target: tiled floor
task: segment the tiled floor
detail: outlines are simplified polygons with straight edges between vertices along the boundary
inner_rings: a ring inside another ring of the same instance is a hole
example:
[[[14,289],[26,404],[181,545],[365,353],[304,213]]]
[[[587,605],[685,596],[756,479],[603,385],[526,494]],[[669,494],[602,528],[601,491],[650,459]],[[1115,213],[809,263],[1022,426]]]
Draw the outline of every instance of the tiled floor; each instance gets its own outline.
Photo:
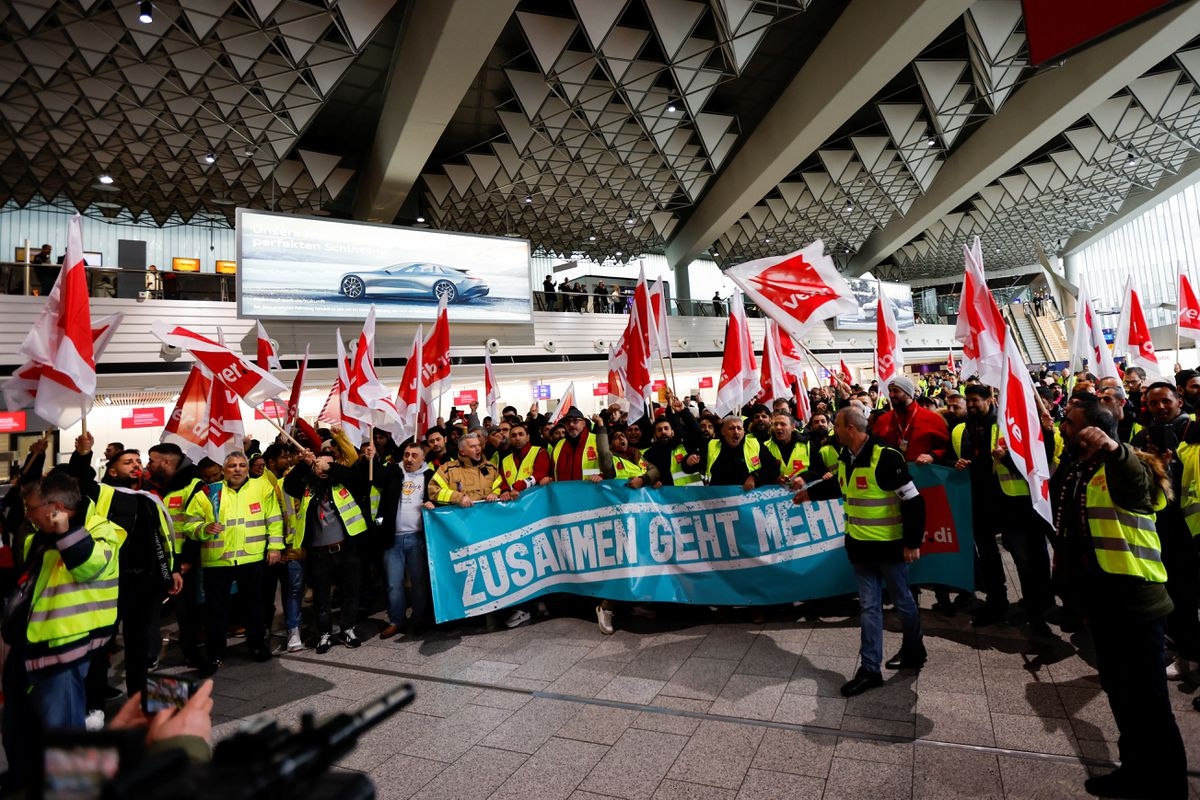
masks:
[[[754,625],[730,611],[729,621],[714,622],[709,610],[675,608],[650,621],[618,617],[619,632],[604,638],[591,620],[564,616],[490,634],[471,626],[414,640],[368,640],[357,650],[338,648],[323,657],[309,651],[260,664],[239,661],[236,647],[216,681],[218,736],[227,735],[242,719],[264,711],[292,725],[306,708],[325,714],[355,707],[400,682],[411,681],[417,689],[417,702],[365,736],[340,767],[365,772],[375,781],[381,798],[520,798],[660,800],[666,798],[1084,798],[1083,779],[1115,754],[1115,728],[1080,636],[1060,636],[1056,642],[1037,643],[1016,625],[973,631],[962,614],[949,618],[925,608],[923,615],[930,658],[924,672],[889,674],[885,687],[846,701],[837,690],[855,668],[859,633],[853,617],[797,621],[792,610],[779,610],[766,624]],[[1189,706],[1196,686],[1172,684],[1172,694],[1193,767],[1200,770],[1200,715]],[[887,655],[899,645],[898,621],[889,613]],[[1200,798],[1200,778],[1193,778],[1193,795]]]

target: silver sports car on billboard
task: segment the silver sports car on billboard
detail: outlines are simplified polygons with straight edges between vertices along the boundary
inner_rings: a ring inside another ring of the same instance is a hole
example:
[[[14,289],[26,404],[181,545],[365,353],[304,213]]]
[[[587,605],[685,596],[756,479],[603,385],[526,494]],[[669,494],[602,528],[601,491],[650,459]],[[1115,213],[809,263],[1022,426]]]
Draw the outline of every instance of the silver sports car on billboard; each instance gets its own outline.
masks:
[[[360,271],[344,274],[339,281],[339,293],[351,299],[392,295],[411,297],[427,297],[433,300],[439,300],[444,297],[449,302],[467,301],[488,295],[489,287],[484,280],[464,270],[427,262],[406,262],[372,270]]]

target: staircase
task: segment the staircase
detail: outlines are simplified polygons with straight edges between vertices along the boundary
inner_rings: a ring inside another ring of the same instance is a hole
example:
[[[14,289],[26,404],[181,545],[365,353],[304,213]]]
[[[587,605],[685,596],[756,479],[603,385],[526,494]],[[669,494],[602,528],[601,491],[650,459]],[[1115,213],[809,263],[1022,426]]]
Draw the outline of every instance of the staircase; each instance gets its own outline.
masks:
[[[1064,330],[1064,322],[1048,314],[1040,317],[1035,317],[1031,320],[1041,333],[1041,341],[1049,348],[1049,361],[1059,362],[1070,360],[1070,346]]]
[[[1035,330],[1033,322],[1021,312],[1013,310],[1010,305],[1009,310],[1009,318],[1014,330],[1018,337],[1020,348],[1024,353],[1028,363],[1043,363],[1054,359],[1048,358]]]

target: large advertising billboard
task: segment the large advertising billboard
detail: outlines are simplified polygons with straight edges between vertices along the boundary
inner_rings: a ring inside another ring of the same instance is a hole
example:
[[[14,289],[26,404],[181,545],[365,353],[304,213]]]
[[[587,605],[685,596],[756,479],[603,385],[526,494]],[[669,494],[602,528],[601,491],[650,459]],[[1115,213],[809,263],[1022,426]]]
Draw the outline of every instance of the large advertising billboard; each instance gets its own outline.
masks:
[[[531,321],[530,254],[527,240],[469,235],[238,209],[236,227],[239,271],[238,278],[239,315],[265,319],[362,320],[373,303],[378,321],[433,321],[441,297],[446,297],[452,322],[514,323]]]
[[[882,291],[885,301],[890,303],[892,311],[899,328],[908,328],[915,324],[911,285],[905,284],[882,282],[867,278],[847,279],[857,299],[858,311],[853,314],[839,315],[835,320],[835,327],[840,330],[875,330],[879,292]]]

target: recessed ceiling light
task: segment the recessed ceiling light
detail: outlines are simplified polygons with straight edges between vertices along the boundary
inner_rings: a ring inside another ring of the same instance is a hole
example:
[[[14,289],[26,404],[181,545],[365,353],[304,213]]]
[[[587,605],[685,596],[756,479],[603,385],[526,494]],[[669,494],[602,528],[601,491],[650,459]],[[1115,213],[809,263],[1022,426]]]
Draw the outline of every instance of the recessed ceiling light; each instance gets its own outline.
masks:
[[[677,113],[677,107],[674,102],[675,101],[670,101],[666,109],[668,113]]]
[[[423,223],[425,222],[425,218],[423,216],[419,216],[415,219],[417,223]]]
[[[596,241],[596,237],[593,233],[593,235],[589,235],[588,240],[589,241]]]
[[[108,185],[113,184],[114,180],[109,174],[103,174],[99,176],[99,182],[103,184]]]
[[[615,255],[620,258],[623,254],[623,252],[621,251],[617,251]]]
[[[527,194],[524,199],[524,203],[526,204],[530,204],[534,201],[533,200],[532,196]]]
[[[204,156],[204,161],[209,164],[215,163],[216,157],[214,153],[210,152]]]
[[[1131,154],[1128,159],[1127,162],[1128,165],[1135,165],[1139,162],[1139,158],[1136,156]]]
[[[153,8],[151,0],[142,0],[139,3],[139,12],[138,21],[144,24],[150,24],[153,22],[152,9]]]
[[[927,147],[931,148],[936,146],[936,139],[933,137],[928,137],[925,143]]]

